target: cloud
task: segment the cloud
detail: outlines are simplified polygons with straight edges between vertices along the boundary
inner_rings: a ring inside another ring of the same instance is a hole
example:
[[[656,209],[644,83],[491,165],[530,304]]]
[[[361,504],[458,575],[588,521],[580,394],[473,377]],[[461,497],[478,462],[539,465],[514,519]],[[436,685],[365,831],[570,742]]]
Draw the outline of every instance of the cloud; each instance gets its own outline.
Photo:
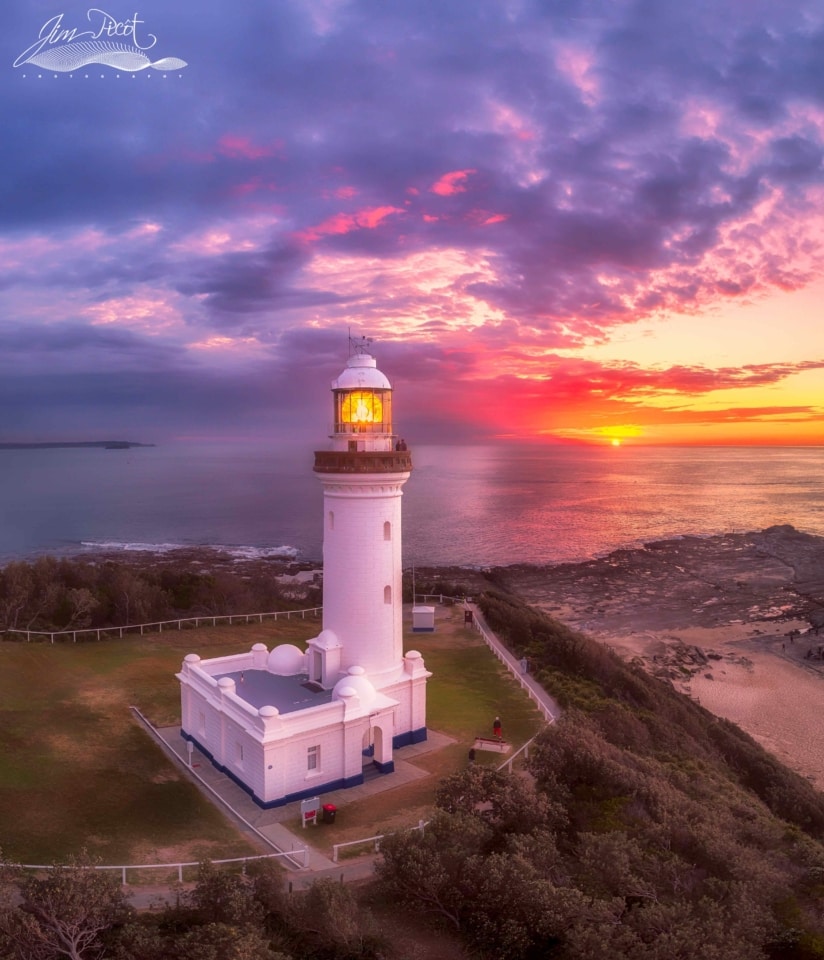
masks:
[[[322,223],[301,231],[297,235],[298,239],[309,242],[315,241],[324,236],[346,234],[355,230],[368,229],[372,230],[376,228],[391,215],[404,213],[403,209],[387,205],[365,209],[351,213],[337,213],[327,219]]]
[[[466,170],[457,170],[443,174],[430,188],[431,192],[443,197],[465,192],[467,189],[466,179],[472,174],[478,172],[471,168]]]
[[[249,418],[295,374],[277,364],[281,353],[316,370],[310,343],[322,344],[326,374],[333,367],[329,336],[351,326],[381,337],[390,360],[409,365],[409,389],[420,399],[421,423],[440,437],[448,427],[473,435],[505,428],[499,392],[516,395],[527,424],[544,423],[544,404],[569,404],[569,416],[594,417],[594,403],[659,404],[668,396],[692,403],[720,390],[780,388],[803,370],[786,344],[809,336],[810,317],[776,344],[773,364],[749,364],[708,354],[705,365],[597,364],[586,352],[642,320],[715,310],[813,284],[824,274],[824,87],[820,67],[824,29],[812,2],[729,4],[708,3],[499,4],[497,0],[409,5],[324,0],[251,3],[232,11],[214,2],[166,5],[150,0],[140,15],[165,52],[190,64],[176,76],[38,77],[15,69],[0,94],[6,140],[0,206],[0,304],[9,351],[31,371],[136,371],[149,360],[159,370],[204,377],[227,396],[247,388],[251,400],[225,406]],[[15,51],[35,39],[47,13],[16,0],[4,12],[4,32]],[[160,410],[137,399],[137,377],[117,409]],[[195,403],[175,407],[189,426],[198,419]],[[46,418],[47,405],[19,383],[22,392]]]

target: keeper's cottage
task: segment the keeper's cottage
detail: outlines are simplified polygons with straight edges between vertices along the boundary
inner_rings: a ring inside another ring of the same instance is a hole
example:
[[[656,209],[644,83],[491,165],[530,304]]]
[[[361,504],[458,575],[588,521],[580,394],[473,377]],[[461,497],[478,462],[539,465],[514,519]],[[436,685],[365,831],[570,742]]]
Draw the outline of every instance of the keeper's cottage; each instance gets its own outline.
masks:
[[[304,651],[289,643],[269,649],[260,642],[245,653],[205,660],[193,653],[185,656],[178,678],[181,686],[182,736],[196,744],[214,764],[248,791],[260,806],[270,807],[363,782],[365,766],[387,775],[394,771],[393,750],[426,739],[426,681],[430,675],[418,651],[402,652],[401,494],[412,469],[411,455],[392,430],[392,386],[369,353],[367,341],[357,341],[342,374],[332,383],[333,425],[329,450],[315,452],[314,471],[323,486],[323,628]]]

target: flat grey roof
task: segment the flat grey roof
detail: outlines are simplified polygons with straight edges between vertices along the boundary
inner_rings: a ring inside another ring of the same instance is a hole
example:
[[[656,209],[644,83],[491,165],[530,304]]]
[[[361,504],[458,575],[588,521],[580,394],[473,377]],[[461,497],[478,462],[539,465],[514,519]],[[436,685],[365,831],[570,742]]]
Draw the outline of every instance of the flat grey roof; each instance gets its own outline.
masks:
[[[235,681],[237,695],[256,709],[269,705],[276,707],[283,714],[289,713],[331,702],[332,698],[332,689],[315,692],[305,686],[308,681],[308,675],[279,676],[264,670],[245,670],[215,675],[215,681],[227,676]]]

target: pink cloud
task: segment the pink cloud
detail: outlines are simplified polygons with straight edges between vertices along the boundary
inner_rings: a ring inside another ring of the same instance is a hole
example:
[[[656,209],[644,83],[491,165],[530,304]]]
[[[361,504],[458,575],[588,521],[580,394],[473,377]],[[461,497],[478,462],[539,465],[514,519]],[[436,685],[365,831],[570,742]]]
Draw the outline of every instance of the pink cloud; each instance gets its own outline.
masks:
[[[468,176],[477,172],[474,168],[449,172],[445,174],[431,186],[430,191],[441,196],[449,196],[466,191],[466,185],[464,182]]]
[[[486,210],[472,210],[467,214],[466,219],[471,223],[483,226],[490,225],[503,222],[509,219],[509,214],[491,213]]]
[[[353,213],[338,213],[319,224],[297,233],[298,238],[307,241],[315,241],[326,235],[339,235],[348,233],[358,229],[373,229],[377,227],[390,215],[405,212],[400,208],[389,206],[382,206],[367,209]]]

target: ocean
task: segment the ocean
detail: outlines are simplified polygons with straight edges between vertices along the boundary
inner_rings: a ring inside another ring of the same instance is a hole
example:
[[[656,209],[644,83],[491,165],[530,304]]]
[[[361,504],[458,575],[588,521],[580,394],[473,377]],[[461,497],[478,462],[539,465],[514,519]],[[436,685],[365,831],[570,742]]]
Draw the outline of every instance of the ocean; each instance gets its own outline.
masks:
[[[526,445],[501,443],[472,446],[413,446],[414,469],[404,495],[404,564],[478,566],[579,561],[619,548],[682,535],[704,535],[790,524],[805,532],[824,535],[824,448],[703,447],[693,448]],[[316,561],[321,559],[322,491],[313,471],[311,448],[271,448],[262,443],[176,443],[123,450],[91,448],[0,450],[0,563],[45,554],[72,555],[109,550],[166,550],[178,547],[211,546],[227,549],[239,557],[280,556]]]

